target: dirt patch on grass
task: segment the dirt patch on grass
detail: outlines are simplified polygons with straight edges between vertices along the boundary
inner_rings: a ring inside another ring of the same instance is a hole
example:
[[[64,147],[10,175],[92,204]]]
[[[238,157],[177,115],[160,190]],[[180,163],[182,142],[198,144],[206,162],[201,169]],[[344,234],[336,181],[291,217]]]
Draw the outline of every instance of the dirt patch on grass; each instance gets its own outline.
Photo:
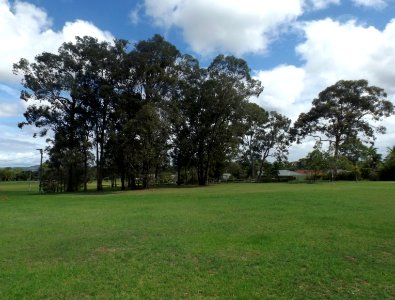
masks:
[[[105,253],[103,254],[110,253],[120,253],[126,251],[126,249],[121,247],[109,247],[103,246],[98,248],[93,252],[98,253]]]
[[[4,194],[0,194],[0,201],[5,201],[9,200],[8,196]]]

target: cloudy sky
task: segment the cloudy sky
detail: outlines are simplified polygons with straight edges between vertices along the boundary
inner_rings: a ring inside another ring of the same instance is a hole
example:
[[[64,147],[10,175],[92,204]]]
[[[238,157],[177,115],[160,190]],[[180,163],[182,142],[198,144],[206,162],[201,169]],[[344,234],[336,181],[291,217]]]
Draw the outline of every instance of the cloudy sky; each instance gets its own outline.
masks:
[[[137,1],[117,0],[107,1],[85,0],[38,0],[22,1],[0,0],[0,166],[21,166],[39,164],[39,152],[35,149],[45,147],[45,140],[31,137],[35,128],[17,129],[17,123],[23,121],[24,103],[19,100],[20,78],[12,74],[12,64],[23,57],[33,61],[34,56],[44,51],[55,52],[64,41],[72,41],[76,35],[90,35],[102,40],[111,40],[115,37],[135,41],[149,38],[156,33],[161,34],[183,52],[193,54],[206,66],[217,53],[231,54],[244,58],[252,69],[255,76],[261,80],[265,88],[259,99],[253,100],[268,110],[275,110],[295,120],[300,112],[308,111],[312,101],[321,90],[341,79],[368,79],[371,84],[382,87],[387,91],[389,100],[395,103],[395,0],[173,0],[143,0]],[[395,145],[395,116],[383,121],[387,129],[387,135],[379,136],[375,144],[384,155],[386,148]],[[289,159],[294,160],[303,156],[312,148],[313,140],[304,144],[292,146]]]

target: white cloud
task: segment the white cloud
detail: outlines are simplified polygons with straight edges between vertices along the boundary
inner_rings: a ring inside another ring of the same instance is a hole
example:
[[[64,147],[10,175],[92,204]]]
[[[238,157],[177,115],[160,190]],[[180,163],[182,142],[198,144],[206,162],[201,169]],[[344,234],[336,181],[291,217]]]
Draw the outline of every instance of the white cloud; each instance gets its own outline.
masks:
[[[55,52],[63,42],[74,41],[76,36],[90,35],[100,40],[113,41],[113,37],[111,33],[101,30],[92,23],[80,20],[65,23],[61,31],[53,31],[52,22],[45,11],[27,2],[0,0],[0,83],[0,118],[2,118],[0,125],[0,166],[35,165],[39,156],[34,149],[45,147],[45,138],[32,138],[34,128],[27,127],[22,130],[18,129],[14,117],[21,115],[27,104],[19,99],[19,92],[10,86],[20,79],[12,74],[12,65],[23,57],[32,61],[36,55],[45,51],[50,52]]]
[[[22,114],[24,110],[23,111],[23,106],[22,101],[18,100],[20,93],[20,91],[12,87],[5,84],[0,83],[0,117],[14,117]]]
[[[299,110],[294,108],[299,105],[297,102],[300,98],[304,88],[305,72],[303,68],[287,65],[282,65],[268,71],[260,71],[256,76],[264,85],[264,91],[256,101],[256,102],[267,110],[274,110],[283,113],[289,117],[296,118]]]
[[[66,22],[63,28],[62,32],[57,33],[62,37],[62,42],[69,41],[75,41],[75,36],[91,36],[96,38],[101,41],[107,41],[112,42],[114,39],[113,35],[107,31],[103,31],[90,22],[82,20],[77,20],[73,22]]]
[[[55,31],[51,29],[52,22],[45,11],[29,3],[20,1],[16,1],[11,4],[6,0],[0,0],[0,39],[1,43],[0,52],[0,80],[7,81],[16,80],[16,76],[12,75],[12,65],[18,61],[21,57],[33,60],[34,56],[45,51],[51,52],[55,52],[63,42],[75,40],[75,36],[80,36],[89,35],[102,40],[113,41],[113,36],[109,32],[101,30],[91,23],[86,21],[78,20],[66,23],[61,31]]]
[[[387,4],[385,0],[352,0],[355,5],[359,6],[370,7],[378,9],[383,9]]]
[[[140,21],[140,15],[141,5],[137,5],[134,9],[130,11],[129,16],[129,18],[133,25],[137,25]]]
[[[223,51],[237,54],[262,52],[266,51],[269,43],[283,29],[303,13],[304,0],[280,0],[276,1],[264,0],[218,0],[214,1],[208,0],[193,1],[183,0],[165,0],[161,1],[151,0],[145,0],[145,11],[148,16],[152,17],[157,25],[167,28],[175,27],[181,29],[186,41],[194,51],[205,54],[217,51]]]
[[[324,9],[331,5],[339,5],[342,0],[279,0],[275,1],[267,0],[218,0],[214,1],[208,0],[191,1],[187,0],[144,0],[144,6],[146,15],[153,18],[155,24],[166,29],[177,28],[181,30],[185,40],[194,51],[201,54],[207,54],[215,51],[232,53],[238,55],[246,53],[264,53],[272,41],[282,32],[287,29],[307,10],[315,10]],[[139,6],[130,12],[130,19],[136,23],[138,19]]]
[[[326,86],[333,84],[340,79],[359,79],[364,78],[369,80],[371,84],[374,84],[384,88],[391,94],[395,94],[395,69],[388,66],[395,65],[395,19],[389,22],[383,31],[371,26],[367,27],[357,24],[355,20],[342,23],[329,19],[324,20],[309,22],[304,25],[304,29],[306,40],[301,44],[297,46],[296,50],[305,62],[304,68],[308,78],[306,85],[321,89]]]
[[[301,158],[306,156],[309,152],[311,152],[316,142],[313,138],[306,138],[306,139],[301,142],[303,143],[297,144],[292,144],[289,149],[289,152],[288,161],[296,161]]]
[[[310,0],[309,2],[308,0],[308,5],[314,7],[312,8],[318,10],[320,9],[324,9],[331,5],[339,5],[341,1],[342,0]]]
[[[34,139],[32,136],[34,129],[30,127],[26,127],[22,129],[17,128],[17,124],[12,121],[7,122],[1,122],[4,124],[0,124],[0,132],[3,132],[0,136],[0,167],[15,166],[27,166],[38,165],[40,161],[40,156],[36,149],[40,148],[44,149],[46,146],[45,138],[38,137]]]
[[[21,109],[20,111],[21,106],[16,103],[7,103],[0,101],[0,117],[10,117],[15,116],[21,113]]]
[[[267,109],[274,109],[286,115],[294,120],[302,112],[306,112],[310,109],[312,100],[317,97],[320,91],[342,79],[348,80],[367,79],[371,85],[375,85],[384,88],[388,94],[388,99],[395,104],[395,68],[391,67],[395,65],[395,19],[391,20],[383,30],[371,27],[360,25],[355,21],[350,21],[343,23],[329,19],[308,22],[301,25],[306,39],[295,48],[304,63],[299,67],[287,65],[264,71],[257,72],[257,76],[262,82],[265,88],[257,102]],[[387,134],[378,136],[376,145],[383,154],[386,148],[394,145],[395,127],[395,116],[384,120],[382,124],[387,127]],[[296,145],[291,150],[293,159],[304,155],[311,149],[311,141],[307,140],[305,145]]]

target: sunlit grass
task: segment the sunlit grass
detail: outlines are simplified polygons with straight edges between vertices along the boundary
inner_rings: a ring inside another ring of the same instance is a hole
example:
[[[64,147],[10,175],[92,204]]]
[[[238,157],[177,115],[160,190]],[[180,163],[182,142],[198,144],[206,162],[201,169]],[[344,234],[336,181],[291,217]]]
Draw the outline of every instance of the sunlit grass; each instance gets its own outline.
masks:
[[[335,299],[389,299],[395,296],[394,280],[395,276],[395,183],[362,182],[313,184],[227,184],[198,188],[172,188],[141,191],[41,195],[26,183],[0,183],[0,299],[17,298],[35,299],[42,298],[140,298],[145,299],[172,298],[210,298]]]

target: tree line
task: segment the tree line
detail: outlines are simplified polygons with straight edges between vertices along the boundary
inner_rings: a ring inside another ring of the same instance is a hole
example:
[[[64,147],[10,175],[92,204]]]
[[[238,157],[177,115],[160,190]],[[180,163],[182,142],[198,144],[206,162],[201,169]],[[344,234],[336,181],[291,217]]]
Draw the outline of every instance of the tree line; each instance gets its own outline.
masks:
[[[14,167],[16,168],[8,167],[3,167],[5,168],[0,168],[0,181],[28,181],[33,180],[37,181],[38,179],[38,172],[35,168],[33,169],[22,168]]]
[[[236,161],[245,161],[249,167],[249,178],[260,181],[267,173],[264,167],[270,155],[280,161],[286,159],[290,142],[299,142],[307,136],[315,135],[323,141],[329,141],[336,162],[348,147],[356,141],[363,142],[386,130],[382,127],[374,127],[370,121],[378,121],[394,112],[393,104],[386,100],[386,93],[381,88],[369,86],[367,81],[342,81],[320,93],[310,112],[301,114],[292,128],[290,119],[276,112],[269,111],[249,101],[254,97],[258,97],[263,91],[262,83],[253,78],[246,62],[233,56],[218,55],[206,68],[201,67],[198,60],[189,54],[183,54],[173,45],[160,36],[156,35],[131,46],[126,40],[116,40],[112,43],[99,41],[91,37],[77,37],[74,43],[64,43],[56,54],[45,52],[36,56],[33,63],[23,58],[14,65],[14,73],[23,75],[21,98],[29,103],[23,121],[18,126],[33,125],[40,130],[36,134],[49,137],[47,151],[49,158],[43,179],[51,183],[51,190],[75,191],[81,188],[87,190],[87,183],[92,177],[90,169],[94,166],[97,191],[103,189],[103,177],[120,178],[121,189],[142,187],[146,188],[166,170],[174,171],[178,184],[194,182],[204,186],[210,178],[219,178],[228,166]]]

